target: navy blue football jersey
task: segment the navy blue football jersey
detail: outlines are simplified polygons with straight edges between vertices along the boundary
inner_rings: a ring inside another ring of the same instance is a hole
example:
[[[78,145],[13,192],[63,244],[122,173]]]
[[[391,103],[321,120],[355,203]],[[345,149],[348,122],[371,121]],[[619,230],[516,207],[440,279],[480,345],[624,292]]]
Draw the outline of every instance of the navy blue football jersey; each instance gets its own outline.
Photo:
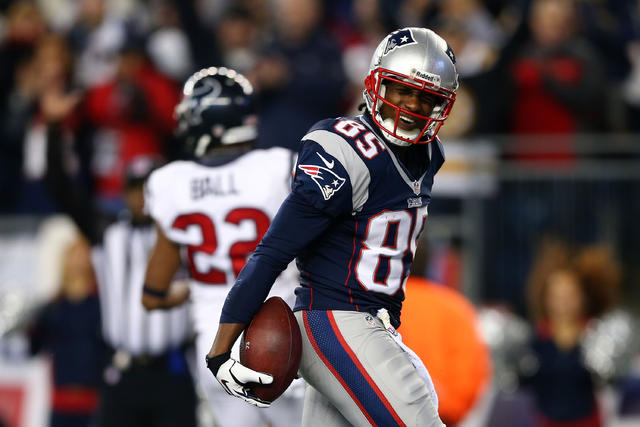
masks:
[[[444,154],[439,140],[422,147],[424,155],[429,157],[428,166],[420,176],[413,176],[397,158],[387,144],[376,132],[377,128],[363,116],[324,120],[318,123],[304,136],[295,172],[293,192],[300,194],[309,204],[335,218],[329,227],[297,256],[297,262],[301,275],[301,287],[297,289],[296,309],[328,309],[372,311],[385,306],[397,323],[404,294],[404,287],[415,252],[418,238],[424,227],[435,174],[444,162]]]
[[[397,157],[365,116],[324,120],[314,125],[302,140],[290,196],[284,202],[260,244],[237,279],[225,302],[221,318],[222,323],[247,323],[259,307],[276,277],[295,256],[301,276],[294,310],[349,310],[374,312],[383,307],[389,311],[394,326],[398,326],[405,285],[420,234],[424,228],[434,177],[444,161],[442,145],[437,139],[426,145],[411,147],[412,155],[425,156],[420,163],[429,165],[415,177]]]

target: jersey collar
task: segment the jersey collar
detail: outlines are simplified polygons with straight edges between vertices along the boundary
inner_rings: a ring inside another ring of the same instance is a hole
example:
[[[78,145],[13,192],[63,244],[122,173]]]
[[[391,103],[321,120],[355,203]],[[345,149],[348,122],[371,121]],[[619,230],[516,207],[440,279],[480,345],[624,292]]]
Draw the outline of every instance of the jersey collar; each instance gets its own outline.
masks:
[[[381,133],[370,117],[365,114],[358,116],[358,117],[365,126],[376,135],[381,143],[385,146],[386,150],[390,157],[399,175],[415,195],[420,195],[423,180],[431,168],[432,162],[431,163],[433,147],[431,143],[427,144],[427,152],[429,157],[430,163],[424,172],[419,178],[414,180],[410,177],[409,173],[402,163],[397,158],[394,152],[390,148],[390,143],[381,134]]]

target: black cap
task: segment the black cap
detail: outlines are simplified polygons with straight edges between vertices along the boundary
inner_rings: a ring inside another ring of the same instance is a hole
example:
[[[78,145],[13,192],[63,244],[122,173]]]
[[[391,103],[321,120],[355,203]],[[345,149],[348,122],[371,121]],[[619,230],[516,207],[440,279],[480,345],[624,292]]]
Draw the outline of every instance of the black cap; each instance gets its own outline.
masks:
[[[142,155],[135,157],[129,161],[125,168],[125,187],[131,187],[139,185],[143,185],[145,181],[151,173],[154,170],[162,165],[163,163],[159,157],[148,155]]]

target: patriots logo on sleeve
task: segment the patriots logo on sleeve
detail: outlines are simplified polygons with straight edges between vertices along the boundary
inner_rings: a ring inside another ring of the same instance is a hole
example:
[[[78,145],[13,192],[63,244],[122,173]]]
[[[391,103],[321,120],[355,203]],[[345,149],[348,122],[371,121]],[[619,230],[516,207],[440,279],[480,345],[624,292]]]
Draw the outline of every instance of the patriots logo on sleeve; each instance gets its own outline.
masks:
[[[323,196],[324,200],[329,200],[343,185],[346,179],[339,176],[333,171],[326,167],[314,165],[299,165],[298,167],[308,175],[309,175],[320,189]],[[326,160],[324,160],[326,165]]]
[[[398,47],[416,43],[415,39],[414,39],[410,29],[404,29],[393,33],[389,36],[383,55],[384,55]]]

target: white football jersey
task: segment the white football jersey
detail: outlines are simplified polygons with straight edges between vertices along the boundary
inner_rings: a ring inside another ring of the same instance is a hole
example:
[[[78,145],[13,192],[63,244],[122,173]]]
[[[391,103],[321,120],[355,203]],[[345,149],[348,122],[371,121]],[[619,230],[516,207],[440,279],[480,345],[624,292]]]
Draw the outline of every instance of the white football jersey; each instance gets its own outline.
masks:
[[[224,289],[225,294],[268,228],[279,207],[290,191],[291,171],[294,164],[294,155],[290,150],[276,147],[266,150],[253,150],[221,166],[208,166],[192,161],[175,161],[153,172],[146,183],[145,206],[151,216],[170,240],[186,248],[186,256],[192,280],[203,288]]]
[[[231,399],[216,382],[203,361],[214,339],[224,301],[238,274],[270,225],[281,204],[290,192],[291,174],[296,159],[291,150],[276,147],[265,150],[255,149],[227,163],[217,166],[208,166],[192,161],[175,161],[155,170],[147,180],[145,191],[145,208],[169,239],[183,247],[191,278],[191,295],[193,326],[196,332],[196,371],[200,384],[215,411],[222,414],[233,414],[238,417],[236,425],[256,425],[271,413],[278,420],[282,405],[295,403],[294,408],[300,409],[303,401],[298,395],[301,387],[290,387],[285,394],[294,400],[281,399],[281,405],[273,405],[266,413],[256,407],[254,412],[239,399]],[[294,290],[298,283],[298,272],[293,261],[276,281],[269,295],[279,295],[292,306],[295,299]],[[231,352],[237,360],[239,339]]]

